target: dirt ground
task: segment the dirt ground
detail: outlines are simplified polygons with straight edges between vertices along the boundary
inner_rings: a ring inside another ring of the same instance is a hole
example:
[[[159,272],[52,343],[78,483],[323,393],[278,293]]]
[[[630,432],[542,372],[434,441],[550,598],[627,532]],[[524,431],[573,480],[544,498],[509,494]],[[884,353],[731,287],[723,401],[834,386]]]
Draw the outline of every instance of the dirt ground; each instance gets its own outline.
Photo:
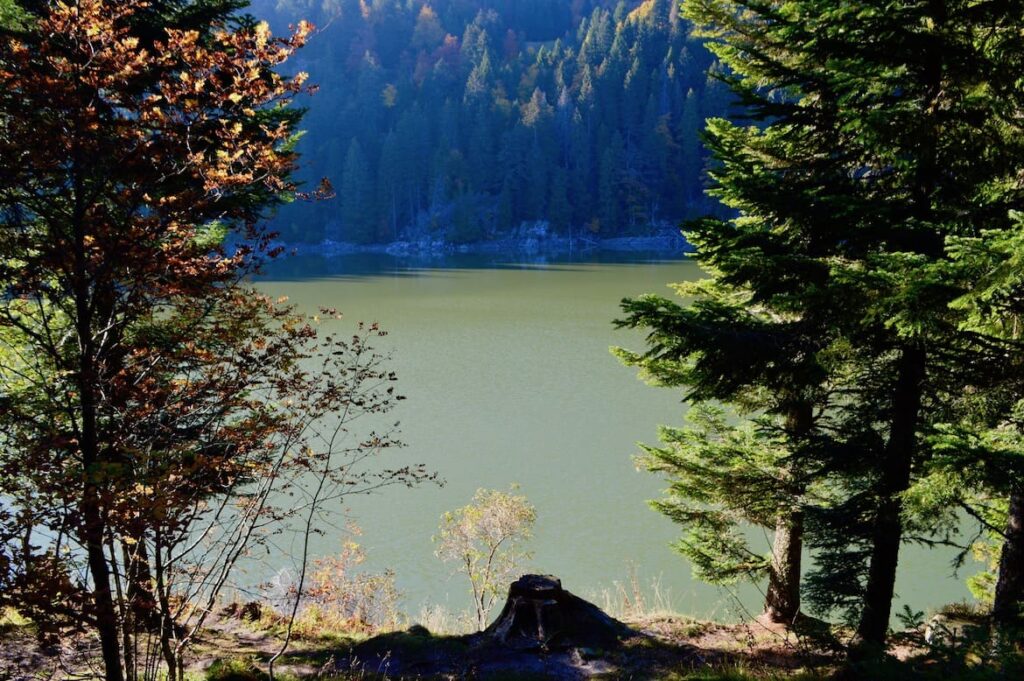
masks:
[[[771,669],[782,673],[808,667],[828,667],[831,657],[819,651],[812,651],[801,636],[786,628],[758,621],[737,625],[703,623],[677,616],[662,616],[627,623],[634,633],[611,650],[577,648],[536,651],[507,650],[482,635],[437,636],[420,627],[371,637],[296,639],[276,666],[280,673],[299,678],[538,679],[580,679],[601,678],[660,679],[739,663],[746,669]],[[65,679],[80,675],[91,676],[89,661],[95,659],[95,647],[83,639],[72,646],[41,648],[28,631],[8,631],[0,641],[0,681],[27,681],[41,679]],[[255,623],[224,615],[204,631],[195,645],[189,670],[193,678],[201,678],[217,659],[251,659],[260,667],[281,647],[279,635]]]

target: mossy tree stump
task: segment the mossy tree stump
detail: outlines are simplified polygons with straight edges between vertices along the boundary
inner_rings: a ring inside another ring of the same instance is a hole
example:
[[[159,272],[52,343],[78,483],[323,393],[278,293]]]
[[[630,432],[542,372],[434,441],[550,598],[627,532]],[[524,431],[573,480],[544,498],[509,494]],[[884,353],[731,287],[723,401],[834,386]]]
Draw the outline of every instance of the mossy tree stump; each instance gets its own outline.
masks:
[[[519,650],[556,650],[572,648],[588,648],[605,649],[614,648],[620,641],[633,633],[626,625],[608,615],[595,605],[563,589],[559,578],[542,575],[525,575],[510,585],[507,600],[499,616],[484,632],[503,646]]]

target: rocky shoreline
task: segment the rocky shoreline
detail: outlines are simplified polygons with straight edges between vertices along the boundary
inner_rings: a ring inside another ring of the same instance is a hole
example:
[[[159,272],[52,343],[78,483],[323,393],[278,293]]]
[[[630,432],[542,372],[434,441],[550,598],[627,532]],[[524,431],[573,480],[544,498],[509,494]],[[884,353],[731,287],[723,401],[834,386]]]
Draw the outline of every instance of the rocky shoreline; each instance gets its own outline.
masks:
[[[587,238],[575,238],[527,235],[463,244],[457,244],[438,239],[428,239],[377,244],[357,244],[346,242],[327,240],[317,243],[288,242],[279,244],[289,251],[301,255],[315,255],[327,257],[355,254],[384,254],[398,257],[439,256],[463,254],[569,255],[602,252],[655,252],[661,254],[677,256],[690,252],[692,248],[680,233],[651,236],[620,237],[603,239]]]

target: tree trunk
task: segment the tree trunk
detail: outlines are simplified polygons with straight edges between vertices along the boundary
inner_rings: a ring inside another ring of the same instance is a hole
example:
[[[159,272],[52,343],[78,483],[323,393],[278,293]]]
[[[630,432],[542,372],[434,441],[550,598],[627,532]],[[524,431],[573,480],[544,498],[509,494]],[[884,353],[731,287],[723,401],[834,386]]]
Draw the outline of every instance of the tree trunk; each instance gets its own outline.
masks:
[[[1024,492],[1016,489],[1010,496],[1009,511],[1004,542],[1000,558],[998,578],[992,615],[995,622],[1000,625],[1018,624],[1021,617],[1021,609],[1024,604]]]
[[[81,446],[84,478],[81,506],[82,539],[86,549],[88,567],[93,584],[93,603],[96,627],[100,640],[106,681],[123,681],[124,677],[120,648],[118,619],[112,591],[110,568],[105,555],[106,521],[103,514],[100,488],[95,477],[102,476],[97,431],[94,370],[90,355],[91,347],[89,316],[82,313],[85,296],[79,296],[79,336],[86,339],[80,367],[79,386],[81,393]]]
[[[118,622],[111,588],[109,567],[104,552],[104,525],[97,501],[95,486],[88,483],[82,505],[82,511],[84,523],[83,536],[86,547],[89,571],[93,582],[93,605],[95,609],[95,622],[100,641],[105,670],[105,681],[124,681],[123,669],[121,661]]]
[[[626,625],[603,612],[596,606],[563,589],[558,578],[547,575],[524,575],[510,586],[504,607],[493,623],[484,630],[484,635],[494,639],[501,645],[512,649],[549,651],[576,648],[597,648],[607,650],[617,648],[620,642],[635,634]]]
[[[93,602],[95,622],[100,641],[106,681],[124,681],[124,673],[121,658],[119,624],[112,591],[110,568],[104,553],[107,524],[104,516],[101,489],[98,483],[103,477],[99,436],[97,390],[99,381],[92,324],[93,317],[92,298],[86,252],[85,206],[83,202],[84,188],[79,170],[80,160],[77,145],[73,154],[75,170],[73,176],[75,205],[73,219],[74,275],[72,279],[72,293],[75,305],[74,323],[79,347],[76,378],[81,414],[79,445],[82,459],[82,495],[79,508],[82,520],[82,542],[85,547],[89,572],[93,583]]]
[[[800,605],[801,566],[804,530],[804,516],[799,504],[804,491],[799,480],[792,480],[794,468],[790,468],[793,499],[792,505],[782,510],[777,518],[772,550],[772,562],[770,568],[768,589],[766,594],[764,614],[771,622],[792,624],[799,613]],[[784,425],[790,442],[797,443],[808,435],[813,427],[813,406],[808,402],[797,400],[788,411]]]
[[[858,646],[877,648],[884,646],[888,630],[903,529],[901,516],[902,502],[899,495],[909,487],[916,445],[925,367],[925,352],[919,345],[903,350],[899,360],[896,386],[894,390],[890,434],[878,486],[878,503],[873,531],[871,556],[863,607],[856,637]]]
[[[108,534],[107,541],[107,546],[113,581],[115,588],[114,594],[116,598],[115,603],[118,609],[123,667],[125,678],[130,680],[138,678],[137,660],[134,643],[136,633],[134,619],[127,605],[124,582],[119,571],[115,543]]]
[[[800,607],[801,559],[803,544],[803,512],[795,509],[791,513],[780,515],[777,521],[773,545],[773,551],[768,588],[765,601],[765,615],[771,622],[792,624],[798,615]]]
[[[153,579],[150,567],[149,554],[145,536],[140,532],[134,537],[135,542],[131,547],[125,546],[123,550],[125,570],[126,590],[126,599],[135,625],[140,631],[153,632],[159,628],[160,624],[156,598],[152,586]]]

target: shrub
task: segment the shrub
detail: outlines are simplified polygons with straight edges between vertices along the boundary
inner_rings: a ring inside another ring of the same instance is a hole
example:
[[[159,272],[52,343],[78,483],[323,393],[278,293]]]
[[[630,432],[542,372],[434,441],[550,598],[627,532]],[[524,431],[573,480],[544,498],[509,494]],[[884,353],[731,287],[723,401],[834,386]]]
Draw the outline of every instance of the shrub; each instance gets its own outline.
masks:
[[[403,621],[397,605],[400,595],[396,587],[394,571],[389,570],[379,573],[362,572],[358,569],[366,560],[365,551],[356,541],[345,541],[339,554],[318,558],[312,561],[292,630],[299,638],[314,639],[334,635],[357,633],[373,633],[398,628]],[[289,610],[297,595],[298,584],[289,582],[286,573],[279,576],[273,588],[279,595],[267,594],[277,611]],[[354,535],[360,534],[359,528],[350,523],[348,530]],[[279,621],[281,616],[275,612],[274,619]]]
[[[536,510],[524,497],[501,491],[479,489],[470,504],[442,516],[439,534],[433,538],[437,546],[436,554],[443,562],[456,562],[456,571],[465,574],[469,578],[478,628],[484,629],[488,615],[504,586],[510,579],[523,561],[529,559],[530,553],[521,550],[520,545],[531,537],[536,517]]]

